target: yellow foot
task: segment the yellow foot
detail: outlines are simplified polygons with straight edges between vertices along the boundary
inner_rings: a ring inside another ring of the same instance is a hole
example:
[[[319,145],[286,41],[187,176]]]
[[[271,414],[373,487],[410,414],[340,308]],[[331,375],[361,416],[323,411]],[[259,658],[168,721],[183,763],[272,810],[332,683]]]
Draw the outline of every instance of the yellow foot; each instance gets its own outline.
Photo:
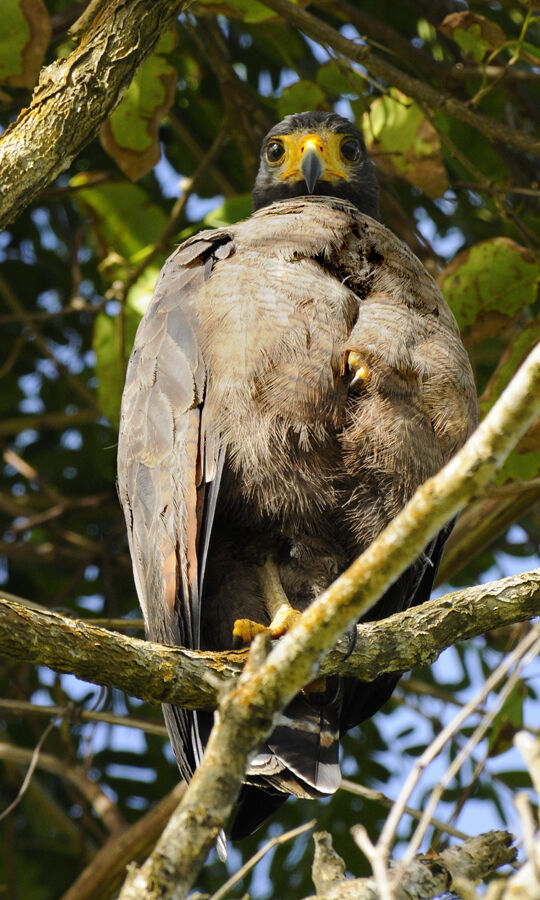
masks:
[[[268,627],[249,619],[238,619],[234,621],[233,630],[233,643],[235,647],[248,646],[253,640],[256,635],[260,633],[268,632]]]
[[[288,602],[280,606],[277,610],[269,626],[269,631],[272,638],[278,638],[285,634],[296,622],[301,617],[301,612],[291,607]]]
[[[359,387],[363,387],[367,385],[371,378],[371,370],[364,358],[357,350],[349,350],[346,355],[346,363],[348,371],[354,375],[351,381],[351,386],[356,385]]]
[[[291,607],[287,604],[283,604],[278,609],[269,626],[266,626],[249,619],[236,619],[233,626],[233,640],[236,645],[245,646],[249,645],[257,634],[262,633],[268,633],[272,639],[276,639],[285,634],[298,619],[301,613]]]

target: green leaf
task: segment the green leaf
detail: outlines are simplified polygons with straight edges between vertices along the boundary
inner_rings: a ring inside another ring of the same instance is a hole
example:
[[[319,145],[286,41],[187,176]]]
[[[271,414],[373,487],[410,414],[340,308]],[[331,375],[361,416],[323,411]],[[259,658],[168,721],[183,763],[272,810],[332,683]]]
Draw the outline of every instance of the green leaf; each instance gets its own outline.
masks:
[[[471,163],[471,168],[463,163],[448,147],[443,141],[442,155],[451,171],[468,181],[477,179],[476,171],[481,172],[485,179],[492,180],[502,184],[508,181],[508,171],[489,139],[471,126],[439,110],[433,117],[438,130],[442,132],[454,143],[465,159]]]
[[[500,755],[512,747],[513,737],[523,727],[523,704],[526,693],[525,685],[521,682],[512,692],[495,718],[489,732],[488,753],[490,757]]]
[[[536,60],[540,60],[540,47],[537,46],[528,42],[523,42],[521,46],[522,54],[527,55],[533,57],[534,64],[536,64]]]
[[[33,87],[40,69],[51,35],[51,25],[48,12],[41,0],[2,0],[1,13],[0,46],[0,82],[15,87]]]
[[[439,27],[441,32],[455,41],[463,51],[465,55],[473,58],[477,63],[481,62],[489,51],[501,48],[506,43],[506,35],[499,25],[479,14],[467,10],[449,14],[443,21]]]
[[[441,196],[448,189],[448,178],[441,154],[440,140],[437,133],[418,105],[400,91],[391,88],[389,94],[374,101],[364,115],[363,122],[364,135],[370,152],[377,156],[377,164],[392,176],[399,176],[420,187],[431,197]]]
[[[528,354],[540,339],[540,321],[534,321],[525,328],[508,346],[489,382],[488,389],[484,392],[480,406],[481,414],[485,415],[503,391],[506,386]]]
[[[73,195],[75,201],[90,217],[94,232],[100,246],[103,257],[112,252],[119,255],[119,263],[136,263],[156,241],[166,225],[167,218],[164,212],[150,201],[146,193],[140,186],[124,182],[119,182],[78,189]],[[85,184],[87,180],[86,175],[77,175],[71,181],[71,186],[78,187]]]
[[[489,42],[482,40],[480,29],[479,25],[473,25],[468,31],[458,28],[454,32],[453,37],[455,41],[465,54],[471,55],[477,63],[480,63],[490,48]]]
[[[496,483],[501,485],[510,480],[522,481],[524,482],[537,477],[540,473],[540,451],[533,451],[522,453],[518,450],[514,450],[504,463],[495,480]]]
[[[365,91],[366,87],[365,79],[354,70],[350,65],[346,65],[335,59],[333,59],[319,67],[317,75],[317,82],[326,94],[340,98],[344,95],[349,94],[359,96]]]
[[[311,81],[305,80],[301,80],[284,89],[281,96],[277,102],[278,113],[281,118],[300,111],[316,109],[324,105],[326,100],[325,93],[319,85]]]
[[[478,244],[459,254],[441,275],[439,281],[443,293],[462,329],[468,328],[474,345],[506,335],[507,345],[503,353],[498,352],[498,363],[481,397],[480,412],[484,416],[503,391],[528,353],[540,338],[540,323],[530,308],[535,303],[540,276],[540,264],[531,251],[504,237],[498,237]],[[508,458],[497,477],[497,484],[512,479],[524,481],[536,477],[540,471],[540,448],[537,434],[533,427]],[[531,320],[523,326],[522,319]]]
[[[136,180],[152,168],[160,160],[159,125],[174,100],[177,76],[175,70],[164,56],[172,51],[176,38],[174,30],[169,30],[162,35],[153,54],[146,59],[133,78],[122,100],[102,129],[100,135],[104,148],[128,177]]]
[[[235,223],[249,216],[252,210],[251,194],[243,194],[226,199],[224,203],[219,207],[212,211],[204,218],[203,223],[205,227],[220,227]]]
[[[104,312],[100,313],[96,319],[93,338],[93,348],[96,354],[96,371],[99,382],[97,391],[99,406],[103,413],[114,425],[119,426],[121,399],[125,375],[125,369],[134,341],[137,327],[149,304],[160,270],[159,266],[149,265],[128,292],[123,315],[111,316]]]
[[[442,291],[454,314],[461,329],[473,324],[480,312],[497,311],[510,318],[523,307],[534,303],[540,278],[540,264],[531,252],[505,237],[498,237],[478,244],[459,254],[441,275],[440,280]]]

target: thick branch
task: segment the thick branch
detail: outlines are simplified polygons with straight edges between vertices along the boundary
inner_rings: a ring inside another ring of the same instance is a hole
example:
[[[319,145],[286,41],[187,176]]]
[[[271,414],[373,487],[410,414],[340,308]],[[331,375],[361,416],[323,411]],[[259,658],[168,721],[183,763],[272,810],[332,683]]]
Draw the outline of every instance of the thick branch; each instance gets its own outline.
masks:
[[[218,700],[216,684],[238,676],[246,659],[246,652],[208,652],[166,647],[119,634],[91,624],[20,604],[12,600],[0,599],[0,653],[50,667],[56,671],[72,673],[83,679],[123,690],[148,702],[166,702],[193,709],[214,708]],[[540,568],[484,585],[451,593],[416,608],[381,621],[359,626],[356,646],[352,654],[347,657],[349,642],[344,639],[324,660],[320,671],[325,674],[347,674],[369,681],[383,672],[404,672],[416,666],[431,664],[446,647],[496,628],[529,619],[540,613]]]
[[[95,16],[80,43],[65,60],[57,60],[43,70],[29,107],[22,110],[17,120],[0,139],[0,228],[13,221],[28,204],[63,171],[67,168],[73,159],[98,132],[100,127],[113,111],[138,68],[154,48],[162,31],[173,22],[178,12],[188,4],[188,0],[110,0]]]
[[[538,153],[540,142],[526,134],[510,128],[507,124],[500,122],[474,110],[469,104],[439,90],[427,83],[407,74],[374,52],[367,45],[360,45],[346,38],[337,31],[310,13],[287,0],[268,0],[266,5],[314,40],[331,48],[336,52],[364,66],[368,71],[388,84],[396,86],[409,96],[425,103],[433,110],[441,109],[458,119],[467,123],[491,139],[517,148],[528,153]]]
[[[185,792],[185,783],[180,783],[128,829],[124,833],[112,836],[104,845],[63,896],[60,900],[94,900],[98,897],[110,897],[124,876],[126,866],[136,860],[143,859],[154,845],[167,821]]]
[[[503,865],[514,861],[517,851],[513,844],[513,837],[507,831],[491,831],[468,840],[439,854],[420,855],[405,867],[398,865],[388,872],[388,881],[395,891],[396,900],[428,900],[452,890],[453,883],[464,878],[472,882],[483,879]],[[330,835],[324,831],[314,834],[315,846],[315,857],[313,867],[313,878],[318,894],[305,900],[378,900],[382,897],[373,878],[349,879],[345,878],[345,865],[333,848]]]

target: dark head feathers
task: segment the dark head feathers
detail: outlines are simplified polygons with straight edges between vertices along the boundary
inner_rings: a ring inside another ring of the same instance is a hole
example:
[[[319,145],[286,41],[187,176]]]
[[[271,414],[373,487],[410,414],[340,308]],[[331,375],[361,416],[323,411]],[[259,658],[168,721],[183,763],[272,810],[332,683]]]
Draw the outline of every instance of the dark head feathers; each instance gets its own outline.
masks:
[[[379,189],[362,134],[354,124],[338,114],[321,111],[309,111],[288,116],[271,129],[262,142],[259,168],[252,194],[254,211],[275,201],[310,194],[336,197],[350,201],[362,212],[375,218],[379,215]]]

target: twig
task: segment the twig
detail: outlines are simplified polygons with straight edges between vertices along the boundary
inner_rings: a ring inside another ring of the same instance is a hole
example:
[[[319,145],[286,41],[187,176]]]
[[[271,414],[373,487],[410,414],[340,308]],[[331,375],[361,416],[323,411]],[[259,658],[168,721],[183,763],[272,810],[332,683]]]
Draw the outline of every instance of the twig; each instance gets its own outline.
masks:
[[[138,729],[153,734],[166,737],[167,733],[166,728],[156,722],[126,716],[116,715],[112,713],[84,710],[71,703],[65,707],[53,705],[41,706],[28,701],[16,700],[5,698],[0,698],[0,709],[9,714],[44,717],[64,718],[72,723],[85,722],[101,722],[111,725],[120,725],[124,727]]]
[[[19,763],[29,763],[29,767],[22,786],[16,799],[0,816],[0,820],[9,814],[22,797],[36,766],[43,769],[71,782],[88,801],[97,815],[105,824],[111,833],[115,834],[124,830],[125,824],[116,806],[111,800],[101,789],[97,783],[91,780],[81,766],[66,765],[65,762],[50,754],[44,754],[40,752],[42,746],[45,739],[55,725],[54,720],[47,728],[35,749],[31,751],[5,742],[0,742],[0,758]]]
[[[25,794],[39,760],[41,748],[50,733],[54,727],[55,722],[50,722],[44,731],[33,751],[25,751],[23,759],[29,762],[28,768],[20,788],[14,800],[0,814],[0,821],[6,818],[18,805]],[[7,756],[3,753],[4,747],[9,746],[0,744],[0,757],[4,755],[4,758],[13,759],[13,757]],[[17,761],[22,758],[18,755]]]
[[[50,429],[62,429],[93,422],[98,418],[99,413],[94,409],[84,409],[70,413],[63,412],[28,415],[0,421],[0,437],[16,435],[27,429],[45,430]]]
[[[177,108],[173,107],[169,114],[169,122],[172,129],[181,143],[185,145],[190,154],[197,160],[203,159],[207,149],[201,145],[194,136],[192,128],[186,124],[182,118],[181,111]],[[222,168],[213,163],[208,167],[208,173],[216,184],[221,193],[227,196],[234,195],[237,191],[235,185],[231,182]]]
[[[38,328],[28,317],[23,305],[18,299],[8,282],[0,275],[0,294],[10,309],[19,316],[32,335],[36,346],[53,364],[65,383],[70,386],[74,394],[78,395],[89,407],[98,410],[95,394],[91,391],[77,378],[67,368],[50,349],[47,342],[42,336]]]
[[[218,889],[208,900],[222,900],[237,883],[273,848],[294,839],[314,827],[316,823],[315,819],[288,831],[269,840]]]
[[[540,626],[534,626],[512,653],[505,657],[472,700],[468,703],[441,732],[424,752],[407,778],[396,802],[382,830],[378,844],[388,860],[394,836],[410,795],[427,766],[440,752],[452,735],[456,733],[470,715],[509,671],[513,665],[517,665],[516,670],[500,693],[492,710],[486,714],[481,722],[434,789],[413,837],[409,843],[404,860],[410,861],[419,846],[434,810],[446,786],[459,769],[471,750],[483,736],[500,707],[514,686],[522,667],[532,654],[536,654],[540,646]]]
[[[340,788],[341,789],[360,796],[378,803],[388,809],[392,809],[395,801],[380,791],[356,783],[347,779],[342,778]],[[433,828],[440,832],[448,834],[463,841],[467,840],[471,836],[434,817],[431,817],[430,822]],[[407,805],[404,809],[404,812],[416,820],[420,820],[423,812]]]

